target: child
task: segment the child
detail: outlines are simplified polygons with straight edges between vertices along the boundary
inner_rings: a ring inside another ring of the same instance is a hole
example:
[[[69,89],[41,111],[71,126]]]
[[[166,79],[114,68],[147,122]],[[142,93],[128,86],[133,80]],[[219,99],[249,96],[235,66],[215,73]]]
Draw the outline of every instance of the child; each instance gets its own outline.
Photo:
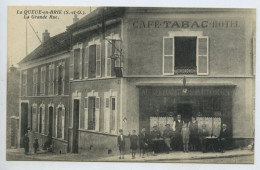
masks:
[[[184,152],[188,152],[189,143],[189,139],[190,131],[188,126],[187,123],[184,123],[182,127],[181,133],[182,135],[183,140],[183,144]]]
[[[132,134],[130,137],[130,148],[132,151],[132,159],[135,159],[135,155],[137,148],[138,136],[136,134],[136,130],[134,130],[133,129]]]
[[[125,144],[125,136],[123,134],[123,130],[121,129],[120,128],[119,133],[120,133],[118,137],[118,145],[120,153],[120,155],[119,159],[124,159]]]
[[[36,138],[35,137],[33,145],[34,149],[34,153],[37,153],[37,150],[39,147],[38,139]]]

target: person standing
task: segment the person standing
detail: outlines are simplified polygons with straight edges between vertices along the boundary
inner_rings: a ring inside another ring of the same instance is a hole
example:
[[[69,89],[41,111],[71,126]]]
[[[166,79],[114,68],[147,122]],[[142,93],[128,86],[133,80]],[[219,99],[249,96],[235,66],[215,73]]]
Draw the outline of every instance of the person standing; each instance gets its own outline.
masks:
[[[29,142],[28,132],[27,134],[26,132],[23,140],[24,148],[25,152],[24,153],[26,156],[29,152],[29,144],[30,140]]]
[[[34,149],[34,153],[36,154],[39,147],[38,139],[36,138],[35,137],[33,145]]]
[[[159,130],[157,125],[154,125],[150,135],[152,148],[153,152],[153,155],[156,155],[154,154],[159,152],[159,148],[160,144],[158,141],[159,138],[161,138],[161,132]]]
[[[198,130],[198,123],[195,117],[196,116],[192,116],[192,119],[189,126],[190,132],[190,146],[191,150],[195,151],[196,150],[198,149],[199,138],[198,135],[199,137]]]
[[[133,130],[132,133],[132,135],[130,135],[130,148],[132,152],[132,159],[135,159],[135,156],[138,145],[137,143],[138,141],[138,136],[136,134],[136,130]]]
[[[190,131],[187,123],[184,123],[181,131],[183,142],[183,148],[184,150],[182,151],[187,152],[189,151],[189,143]]]
[[[123,134],[123,130],[121,129],[120,128],[119,133],[120,133],[117,140],[118,145],[120,153],[120,155],[119,159],[124,159],[125,145],[125,136]]]
[[[206,128],[206,124],[203,124],[202,127],[201,131],[199,133],[199,137],[201,145],[202,152],[205,153],[207,148],[207,144],[206,137],[210,136],[209,135],[209,133]]]
[[[173,132],[170,127],[170,124],[166,124],[166,126],[165,124],[166,128],[163,133],[163,137],[165,144],[167,148],[167,153],[172,150],[171,143],[173,136]]]
[[[179,113],[177,116],[177,119],[175,123],[175,138],[174,143],[176,150],[182,150],[183,143],[182,142],[182,137],[181,133],[182,127],[184,122],[182,121],[181,116]]]
[[[146,131],[144,127],[141,131],[140,135],[139,136],[140,149],[141,155],[142,153],[142,158],[144,158],[144,155],[147,151],[149,147],[149,138],[147,134],[146,135]]]

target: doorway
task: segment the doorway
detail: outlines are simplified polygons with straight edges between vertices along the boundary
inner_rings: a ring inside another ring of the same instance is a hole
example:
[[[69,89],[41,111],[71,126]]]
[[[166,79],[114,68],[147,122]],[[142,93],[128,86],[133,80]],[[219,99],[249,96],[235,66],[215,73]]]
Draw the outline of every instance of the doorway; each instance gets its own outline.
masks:
[[[183,121],[185,122],[189,122],[191,120],[192,114],[192,104],[186,103],[181,103],[183,104],[178,104],[177,107],[178,114],[180,114],[182,118]]]
[[[25,135],[28,131],[28,103],[21,103],[21,124],[20,139],[20,147],[24,147],[23,144],[23,140]]]
[[[73,109],[73,140],[72,149],[72,153],[78,153],[78,136],[79,120],[79,100],[74,100],[73,103],[74,101],[73,106],[74,106]]]
[[[48,133],[51,138],[53,136],[53,109],[54,111],[53,107],[49,107],[49,126]],[[52,138],[48,139],[51,140],[52,140]]]

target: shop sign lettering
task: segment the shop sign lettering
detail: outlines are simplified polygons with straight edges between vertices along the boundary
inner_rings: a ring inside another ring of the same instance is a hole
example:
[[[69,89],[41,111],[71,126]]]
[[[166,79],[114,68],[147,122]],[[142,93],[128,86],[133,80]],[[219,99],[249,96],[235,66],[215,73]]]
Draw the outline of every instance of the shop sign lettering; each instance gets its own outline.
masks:
[[[239,24],[237,20],[227,20],[219,21],[215,20],[193,21],[169,21],[150,20],[146,21],[140,20],[136,20],[132,22],[132,27],[135,28],[145,29],[146,28],[179,28],[183,29],[192,28],[235,28],[239,27]]]

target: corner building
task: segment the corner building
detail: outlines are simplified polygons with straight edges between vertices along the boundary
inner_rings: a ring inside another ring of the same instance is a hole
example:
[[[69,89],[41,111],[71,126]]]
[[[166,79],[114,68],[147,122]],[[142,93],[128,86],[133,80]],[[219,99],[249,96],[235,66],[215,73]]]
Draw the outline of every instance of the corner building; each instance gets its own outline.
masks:
[[[123,129],[126,136],[134,129],[138,132],[144,127],[149,132],[152,126],[157,124],[162,132],[166,123],[173,125],[176,114],[181,114],[184,121],[189,121],[192,115],[196,116],[200,126],[205,123],[209,132],[217,137],[222,123],[226,123],[232,133],[234,146],[248,145],[254,138],[255,52],[255,10],[245,9],[213,9],[161,8],[105,8],[101,7],[94,11],[85,17],[68,27],[66,32],[70,40],[70,45],[67,52],[69,58],[64,77],[69,77],[68,99],[64,95],[65,111],[64,142],[68,152],[80,153],[87,152],[93,148],[103,152],[110,150],[117,151],[116,137],[119,129]],[[128,140],[125,147],[129,148]]]

